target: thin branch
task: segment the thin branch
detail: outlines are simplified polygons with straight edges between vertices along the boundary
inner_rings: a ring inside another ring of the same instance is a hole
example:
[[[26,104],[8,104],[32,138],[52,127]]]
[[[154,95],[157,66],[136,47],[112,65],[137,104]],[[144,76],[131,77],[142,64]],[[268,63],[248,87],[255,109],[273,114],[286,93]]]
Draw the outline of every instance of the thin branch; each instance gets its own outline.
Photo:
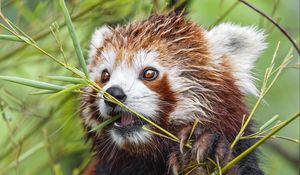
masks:
[[[215,26],[221,22],[226,17],[236,8],[239,3],[239,1],[237,1],[234,3],[221,15],[220,16],[210,27],[211,28]]]
[[[269,16],[263,12],[247,2],[243,0],[238,0],[255,11],[267,19],[281,31],[287,38],[292,44],[297,51],[298,55],[300,55],[300,50],[299,48],[288,32],[273,19]]]
[[[291,117],[287,120],[283,122],[277,127],[275,128],[264,137],[262,138],[254,144],[239,155],[232,160],[222,168],[222,172],[224,172],[231,167],[240,160],[250,153],[259,146],[275,134],[290,123],[296,119],[300,116],[300,112],[297,112],[296,114]]]
[[[172,10],[173,11],[177,12],[186,11],[183,9],[185,9],[190,0],[172,0],[168,6],[168,11]]]

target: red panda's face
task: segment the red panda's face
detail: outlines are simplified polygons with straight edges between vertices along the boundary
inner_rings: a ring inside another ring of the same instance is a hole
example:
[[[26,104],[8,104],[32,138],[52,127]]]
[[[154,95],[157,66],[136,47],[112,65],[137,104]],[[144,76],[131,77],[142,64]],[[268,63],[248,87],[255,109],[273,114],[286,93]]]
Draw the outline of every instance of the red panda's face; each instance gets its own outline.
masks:
[[[128,45],[124,47],[118,42],[111,42],[117,37],[113,34],[104,41],[105,47],[97,48],[95,52],[90,53],[92,58],[89,65],[91,79],[95,81],[102,89],[121,102],[132,110],[142,115],[153,122],[163,127],[168,127],[166,126],[169,116],[174,110],[177,100],[176,94],[173,87],[176,83],[174,78],[179,77],[179,72],[177,68],[164,62],[165,57],[160,50],[150,47],[135,47]],[[157,131],[155,128],[131,112],[110,101],[106,100],[102,93],[93,92],[88,87],[86,91],[93,94],[93,98],[89,97],[89,100],[83,99],[87,104],[83,106],[82,112],[84,119],[84,123],[87,128],[91,129],[103,121],[115,116],[119,116],[120,118],[100,131],[96,131],[96,135],[108,139],[112,143],[120,148],[136,152],[134,149],[140,146],[145,147],[156,144],[157,140],[156,136],[141,127],[146,127],[151,130]],[[140,149],[135,150],[140,152]]]
[[[172,108],[175,104],[175,98],[169,85],[169,81],[168,77],[169,71],[159,63],[160,53],[154,50],[139,49],[135,50],[121,50],[112,47],[101,50],[99,56],[99,61],[91,69],[91,76],[102,88],[106,92],[113,96],[131,109],[146,117],[152,121],[161,124],[165,119],[168,109],[166,107]],[[105,99],[101,93],[98,93],[96,102],[100,114],[98,117],[104,120],[117,115],[121,118],[114,122],[106,131],[114,142],[120,147],[127,144],[133,144],[137,145],[141,144],[145,144],[151,140],[152,135],[148,132],[142,129],[142,125],[147,126],[148,124],[137,116],[115,104]],[[167,93],[165,95],[161,93]]]

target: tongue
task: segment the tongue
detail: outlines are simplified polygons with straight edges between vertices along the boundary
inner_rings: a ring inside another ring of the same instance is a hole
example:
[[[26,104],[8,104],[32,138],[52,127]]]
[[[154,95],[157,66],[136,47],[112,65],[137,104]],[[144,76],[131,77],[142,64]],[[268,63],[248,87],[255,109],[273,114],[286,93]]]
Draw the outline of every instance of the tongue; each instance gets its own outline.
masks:
[[[131,115],[127,113],[122,113],[121,116],[121,126],[126,126],[134,122],[133,121],[133,120]]]

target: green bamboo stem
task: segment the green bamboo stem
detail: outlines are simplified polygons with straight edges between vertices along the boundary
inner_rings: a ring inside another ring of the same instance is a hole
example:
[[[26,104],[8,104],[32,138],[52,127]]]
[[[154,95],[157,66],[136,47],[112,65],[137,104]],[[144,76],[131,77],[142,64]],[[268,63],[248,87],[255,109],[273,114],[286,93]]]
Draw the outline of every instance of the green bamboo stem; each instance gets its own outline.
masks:
[[[222,173],[229,169],[231,167],[240,160],[250,153],[259,146],[279,131],[284,127],[293,121],[300,116],[300,112],[298,112],[295,114],[287,120],[283,122],[282,123],[282,124],[275,128],[269,133],[264,137],[262,138],[253,145],[246,150],[242,153],[232,160],[222,168]]]
[[[0,34],[0,40],[5,40],[18,42],[22,42],[24,41],[15,36],[11,35]]]
[[[65,87],[48,83],[34,80],[27,79],[18,77],[10,76],[0,76],[0,79],[16,83],[21,84],[32,87],[40,89],[44,89],[56,91],[60,91],[65,89]]]
[[[82,50],[80,46],[79,40],[72,22],[72,20],[69,14],[68,10],[64,1],[65,0],[59,0],[59,3],[64,15],[68,30],[73,42],[74,47],[80,64],[83,71],[86,77],[89,77],[89,75],[85,61]]]

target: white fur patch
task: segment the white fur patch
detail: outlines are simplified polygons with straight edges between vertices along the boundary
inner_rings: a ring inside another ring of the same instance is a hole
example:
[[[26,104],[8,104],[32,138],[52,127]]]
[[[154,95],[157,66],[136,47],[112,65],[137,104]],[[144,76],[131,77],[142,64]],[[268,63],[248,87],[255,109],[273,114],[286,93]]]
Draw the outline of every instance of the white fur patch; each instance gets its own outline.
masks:
[[[151,134],[148,132],[144,130],[139,130],[141,131],[136,131],[130,134],[127,139],[128,139],[129,142],[133,144],[138,145],[147,144],[145,143],[149,142],[150,138],[151,138]]]
[[[109,72],[111,72],[113,68],[114,62],[115,64],[116,55],[115,51],[112,49],[106,49],[102,51],[100,56],[102,61],[97,64],[93,67],[92,68],[90,73],[91,79],[95,81],[101,74],[104,69],[108,69]]]
[[[140,145],[141,145],[145,144],[150,141],[151,137],[151,134],[148,132],[144,130],[136,131],[133,132],[124,137],[116,133],[116,131],[112,129],[111,131],[110,129],[110,135],[113,141],[120,147],[122,147],[126,141],[127,142],[131,144]]]
[[[136,55],[134,59],[133,58],[133,63],[136,68],[142,69],[146,67],[151,67],[155,68],[160,71],[164,71],[164,69],[162,67],[156,60],[159,56],[159,53],[155,51],[148,51],[144,49],[139,49],[141,50],[138,50]]]
[[[116,130],[110,130],[110,132],[109,132],[112,139],[119,147],[122,147],[123,146],[125,142],[124,138],[119,135],[114,131]]]
[[[109,36],[112,35],[112,31],[107,26],[103,26],[97,29],[96,29],[92,36],[89,51],[89,64],[90,62],[97,52],[97,49],[101,47],[103,44],[104,39]]]
[[[169,76],[171,84],[172,89],[177,95],[177,102],[175,110],[170,114],[170,119],[168,120],[172,123],[178,124],[182,123],[184,124],[187,122],[194,122],[196,118],[203,117],[207,117],[207,115],[204,111],[203,109],[211,110],[208,100],[204,99],[204,96],[199,95],[200,91],[202,93],[207,93],[210,91],[209,90],[202,86],[199,82],[191,80],[187,78],[180,77],[178,74],[180,73],[182,69],[177,68],[173,67],[173,68],[169,70],[169,74],[174,76]],[[199,93],[195,93],[196,90]]]
[[[245,93],[249,93],[257,95],[257,90],[253,82],[253,77],[251,74],[251,70],[253,67],[262,50],[266,48],[265,37],[262,31],[258,30],[254,27],[243,27],[235,25],[229,23],[225,23],[213,28],[205,34],[209,43],[209,48],[212,54],[213,62],[219,64],[223,62],[222,57],[226,57],[230,60],[231,67],[233,70],[233,74],[237,80],[237,84],[241,91]]]

